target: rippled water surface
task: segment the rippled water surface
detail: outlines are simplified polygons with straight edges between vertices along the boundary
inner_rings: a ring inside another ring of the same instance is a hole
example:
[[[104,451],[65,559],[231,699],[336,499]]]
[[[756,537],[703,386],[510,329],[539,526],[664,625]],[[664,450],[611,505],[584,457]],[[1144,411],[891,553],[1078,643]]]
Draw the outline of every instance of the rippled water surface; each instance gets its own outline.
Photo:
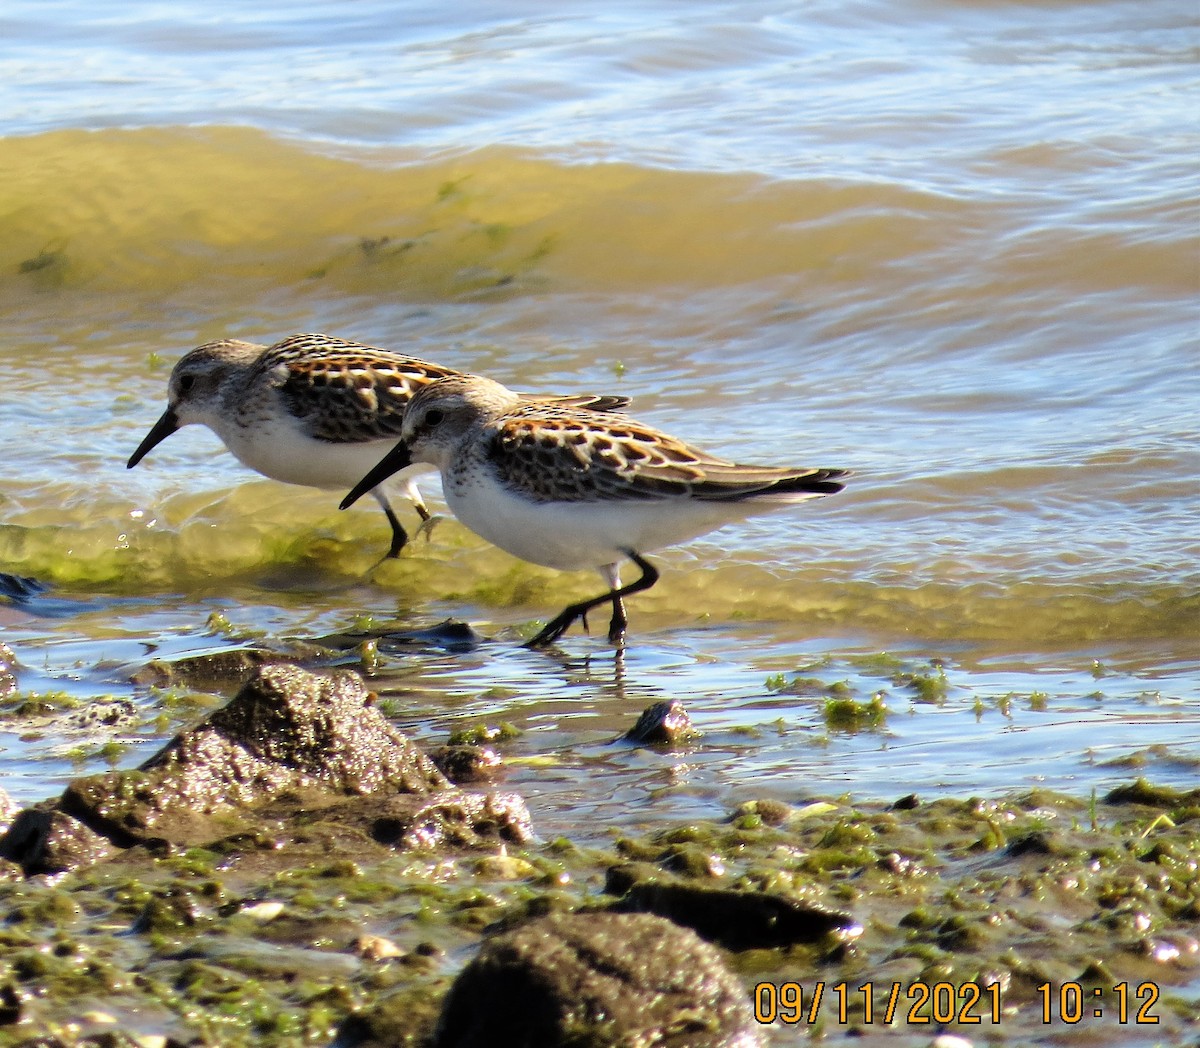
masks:
[[[133,764],[205,709],[129,683],[143,662],[268,638],[323,636],[372,621],[407,629],[463,618],[491,640],[477,650],[386,654],[374,681],[400,726],[430,740],[469,720],[508,720],[524,731],[510,756],[555,755],[552,771],[516,762],[508,781],[528,794],[540,833],[692,813],[719,815],[749,796],[989,794],[1040,784],[1084,792],[1138,775],[1192,785],[1200,758],[1200,451],[1200,231],[1195,7],[1184,0],[1065,4],[921,3],[505,5],[276,4],[45,4],[13,0],[0,16],[0,570],[50,587],[30,600],[0,599],[0,626],[25,692],[132,699],[147,716],[139,729],[79,736],[12,722],[0,734],[0,783],[21,801],[43,798],[82,769]],[[625,654],[574,631],[555,655],[519,650],[519,629],[596,590],[597,580],[522,566],[446,520],[395,563],[375,568],[388,534],[374,508],[338,513],[335,496],[265,482],[237,465],[206,430],[180,432],[131,472],[123,464],[162,409],[170,364],[191,345],[225,335],[265,342],[308,329],[398,348],[527,388],[628,393],[637,416],[733,458],[853,469],[846,492],[661,553],[662,583],[631,601],[632,643]],[[679,697],[705,734],[692,752],[668,756],[611,744],[648,703]],[[881,724],[839,723],[827,703],[882,694],[888,712]]]

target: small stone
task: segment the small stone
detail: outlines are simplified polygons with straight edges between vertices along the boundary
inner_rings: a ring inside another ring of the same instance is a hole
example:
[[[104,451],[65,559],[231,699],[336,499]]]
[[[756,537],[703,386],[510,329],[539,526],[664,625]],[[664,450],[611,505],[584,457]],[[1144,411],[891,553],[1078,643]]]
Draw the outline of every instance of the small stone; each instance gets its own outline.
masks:
[[[391,940],[381,936],[371,935],[363,935],[355,939],[352,945],[355,952],[368,961],[380,961],[401,956],[403,952],[399,946]]]
[[[676,746],[685,744],[698,738],[700,733],[695,729],[683,705],[677,701],[664,702],[652,704],[644,711],[635,725],[624,737],[627,741],[649,745]]]
[[[116,850],[112,843],[70,815],[45,805],[20,811],[13,820],[8,830],[0,840],[0,857],[20,864],[27,875],[60,873],[100,861],[112,855]]]
[[[493,880],[514,881],[521,880],[531,876],[537,872],[535,866],[525,859],[508,855],[504,848],[497,855],[484,856],[476,861],[474,869],[478,876]]]
[[[86,1022],[98,1025],[115,1025],[118,1021],[116,1017],[110,1013],[104,1012],[97,1010],[90,1010],[82,1013],[81,1018]]]
[[[264,923],[271,921],[280,915],[285,910],[285,903],[278,901],[265,900],[242,907],[238,912],[242,915]]]
[[[941,1034],[933,1039],[930,1043],[929,1048],[973,1048],[973,1042],[963,1037],[952,1034]]]
[[[734,817],[757,816],[766,826],[779,826],[787,822],[793,812],[792,807],[784,801],[767,798],[742,803],[737,810]]]

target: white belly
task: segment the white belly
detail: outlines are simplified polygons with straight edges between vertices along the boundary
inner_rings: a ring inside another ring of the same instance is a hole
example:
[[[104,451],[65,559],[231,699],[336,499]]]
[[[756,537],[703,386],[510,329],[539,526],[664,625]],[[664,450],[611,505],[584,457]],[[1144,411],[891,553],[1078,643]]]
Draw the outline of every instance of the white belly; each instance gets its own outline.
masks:
[[[444,478],[443,487],[448,506],[459,520],[476,533],[512,555],[539,565],[565,570],[595,568],[621,560],[629,550],[642,553],[682,543],[767,507],[739,504],[678,501],[644,502],[563,502],[534,503],[515,496],[495,483],[477,484],[455,490]]]
[[[396,443],[395,439],[353,444],[338,444],[312,439],[289,426],[261,424],[251,429],[235,425],[221,426],[217,433],[231,453],[246,466],[267,477],[290,484],[347,492],[373,468]],[[390,490],[405,490],[415,476],[432,471],[432,467],[421,464],[402,470],[382,486]]]

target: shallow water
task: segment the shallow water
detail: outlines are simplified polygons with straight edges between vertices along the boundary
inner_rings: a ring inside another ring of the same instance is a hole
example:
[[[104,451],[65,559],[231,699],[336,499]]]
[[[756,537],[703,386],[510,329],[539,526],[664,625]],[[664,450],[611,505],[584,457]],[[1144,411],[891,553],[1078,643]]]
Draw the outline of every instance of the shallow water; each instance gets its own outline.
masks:
[[[375,682],[404,728],[431,740],[467,720],[508,720],[524,730],[509,756],[555,755],[556,769],[513,767],[543,835],[686,813],[718,815],[748,796],[992,794],[1038,783],[1085,793],[1142,773],[1161,783],[1194,784],[1200,753],[1200,572],[1197,568],[1200,270],[1194,10],[1178,0],[1133,4],[813,4],[610,5],[602,12],[461,4],[448,11],[390,5],[6,5],[0,56],[0,571],[35,577],[52,588],[26,604],[0,603],[0,635],[18,655],[23,690],[134,698],[148,719],[116,747],[17,728],[0,736],[0,783],[19,800],[39,800],[81,770],[135,763],[202,709],[129,684],[142,661],[234,644],[248,632],[316,637],[369,617],[410,628],[461,617],[494,641],[469,654],[438,651],[386,659]],[[387,530],[374,508],[338,513],[335,497],[256,480],[198,429],[177,434],[131,472],[123,463],[162,409],[170,364],[188,347],[224,335],[263,341],[318,329],[487,373],[521,388],[628,393],[637,416],[734,458],[852,468],[846,492],[661,553],[662,583],[631,602],[632,643],[620,664],[603,640],[569,634],[560,657],[515,648],[516,629],[596,590],[596,580],[522,566],[445,520],[398,563],[375,568]],[[670,757],[611,744],[646,704],[680,697],[705,735],[694,751]],[[884,726],[843,731],[825,723],[827,693],[794,678],[844,685],[857,700],[886,691]],[[942,669],[945,691],[925,702],[903,677]],[[214,610],[233,623],[233,636],[209,628]]]

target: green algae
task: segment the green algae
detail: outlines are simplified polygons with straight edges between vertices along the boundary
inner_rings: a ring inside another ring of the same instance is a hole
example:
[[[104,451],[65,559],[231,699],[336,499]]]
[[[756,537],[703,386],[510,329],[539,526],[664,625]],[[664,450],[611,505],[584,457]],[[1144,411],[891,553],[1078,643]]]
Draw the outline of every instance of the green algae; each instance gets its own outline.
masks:
[[[945,701],[949,691],[949,683],[944,667],[935,661],[930,664],[929,668],[915,671],[901,671],[893,675],[892,680],[896,686],[907,689],[914,693],[915,702],[939,705]]]
[[[1143,778],[1139,778],[1129,785],[1115,788],[1106,795],[1105,800],[1108,804],[1136,804],[1165,809],[1169,811],[1187,811],[1200,806],[1200,789],[1189,791],[1182,791],[1174,788],[1154,786]]]
[[[1158,1009],[1165,1043],[1195,1035],[1196,1002],[1185,970],[1154,959],[1160,944],[1194,942],[1200,892],[1194,873],[1200,850],[1195,829],[1154,819],[1193,803],[1190,793],[1137,782],[1094,802],[1039,790],[988,803],[971,798],[888,806],[830,799],[799,810],[769,799],[745,802],[724,822],[693,821],[614,838],[611,848],[585,846],[563,837],[510,852],[526,876],[514,881],[511,867],[474,858],[332,854],[297,862],[248,838],[158,855],[142,850],[56,880],[0,883],[0,903],[8,917],[0,929],[0,984],[18,989],[24,1022],[0,1029],[0,1047],[70,1023],[98,997],[119,1021],[220,1045],[316,1045],[352,1030],[383,1043],[425,1044],[459,957],[486,931],[534,914],[609,904],[595,887],[625,863],[637,868],[625,884],[648,878],[774,894],[850,910],[865,931],[849,952],[822,945],[748,949],[727,955],[749,986],[762,981],[886,986],[891,979],[959,984],[980,979],[1001,981],[1006,1013],[983,1030],[989,1044],[1025,1044],[1042,1031],[1037,986],[1076,980],[1087,986],[1154,980],[1165,991]],[[372,960],[355,945],[366,935],[394,943],[394,957]],[[864,1024],[861,996],[850,1016]],[[846,1028],[826,1016],[826,1033]],[[403,1016],[406,1041],[394,1034]]]
[[[521,731],[509,722],[503,722],[498,725],[489,725],[482,723],[457,729],[450,734],[448,741],[448,745],[471,745],[480,746],[495,742],[501,742],[510,741],[521,736]]]
[[[888,712],[888,689],[877,689],[866,693],[846,679],[829,680],[816,673],[830,669],[830,659],[819,659],[809,663],[792,675],[780,672],[769,674],[763,685],[771,693],[824,699],[822,714],[828,731],[843,733],[878,730],[884,727]],[[852,656],[843,659],[864,677],[884,680],[911,701],[919,704],[944,705],[950,693],[951,686],[943,659],[907,660],[885,652]],[[986,708],[982,699],[976,695],[975,710],[979,716]],[[1044,697],[1040,700],[1035,696],[1031,708],[1044,709]]]
[[[831,698],[825,702],[824,717],[828,730],[852,733],[867,730],[877,730],[885,724],[888,711],[882,693],[878,693],[866,702],[857,701],[851,698]]]
[[[81,699],[64,691],[54,691],[44,692],[15,690],[0,697],[0,709],[4,717],[24,718],[51,715],[64,710],[77,709],[81,704]]]

